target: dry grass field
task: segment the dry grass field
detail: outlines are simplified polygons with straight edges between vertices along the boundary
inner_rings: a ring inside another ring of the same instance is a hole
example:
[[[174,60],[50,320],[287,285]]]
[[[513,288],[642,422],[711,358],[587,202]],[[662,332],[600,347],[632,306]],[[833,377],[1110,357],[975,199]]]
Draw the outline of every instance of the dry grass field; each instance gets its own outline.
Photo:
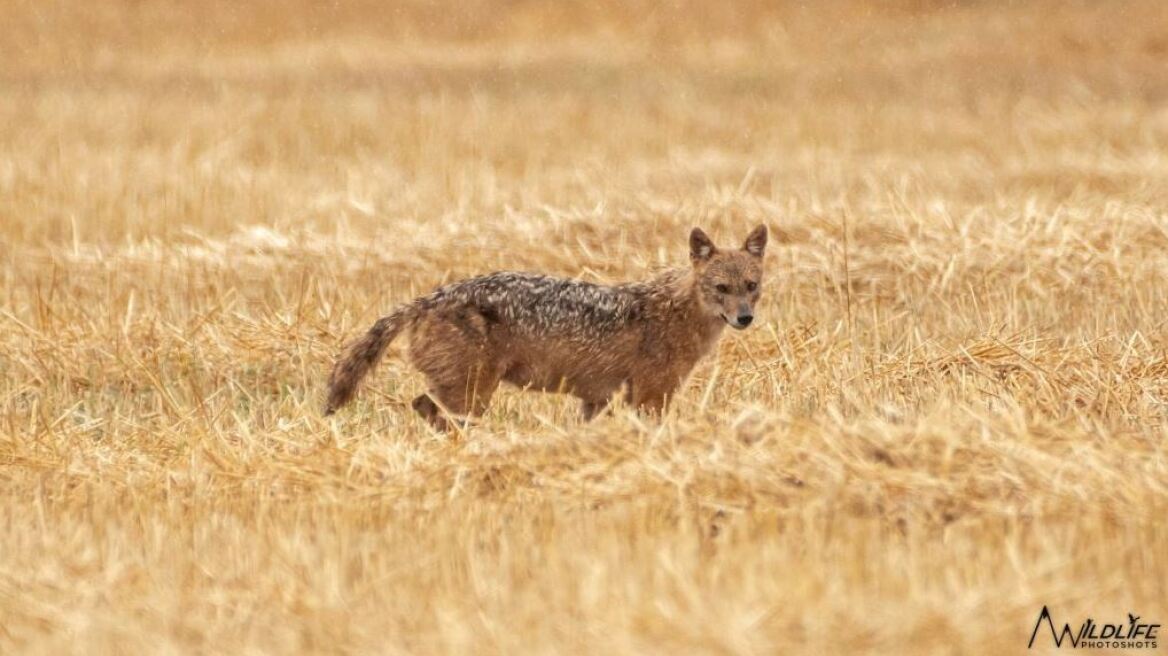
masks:
[[[1043,604],[1060,623],[1119,621],[1129,612],[1168,625],[1168,11],[1160,2],[944,3],[465,2],[2,2],[0,26],[0,653],[739,654],[874,652],[980,654],[1023,652]],[[570,398],[504,391],[478,426],[449,438],[429,431],[407,406],[422,384],[394,349],[354,404],[327,421],[320,414],[325,376],[341,346],[388,309],[447,280],[505,268],[617,282],[686,260],[688,229],[701,224],[721,243],[737,242],[758,221],[772,227],[764,298],[755,327],[726,335],[660,423],[625,410],[583,425]]]

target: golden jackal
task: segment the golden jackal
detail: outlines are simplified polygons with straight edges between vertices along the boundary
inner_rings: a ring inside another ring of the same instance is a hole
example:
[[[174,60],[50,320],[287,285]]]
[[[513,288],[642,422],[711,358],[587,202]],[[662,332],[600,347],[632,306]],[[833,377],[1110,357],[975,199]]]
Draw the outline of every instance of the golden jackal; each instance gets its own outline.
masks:
[[[571,393],[582,400],[582,414],[587,421],[604,409],[622,384],[629,403],[643,410],[660,413],[699,359],[712,348],[725,324],[740,330],[750,325],[759,296],[767,231],[761,224],[750,233],[741,249],[719,250],[699,227],[690,233],[690,267],[671,269],[648,281],[606,286],[527,273],[500,272],[453,283],[406,304],[376,322],[367,334],[349,346],[331,371],[325,414],[331,414],[354,396],[357,386],[400,332],[410,331],[409,360],[428,380],[428,393],[415,398],[411,406],[439,430],[447,429],[445,414],[462,416],[482,414],[501,380],[524,388]]]

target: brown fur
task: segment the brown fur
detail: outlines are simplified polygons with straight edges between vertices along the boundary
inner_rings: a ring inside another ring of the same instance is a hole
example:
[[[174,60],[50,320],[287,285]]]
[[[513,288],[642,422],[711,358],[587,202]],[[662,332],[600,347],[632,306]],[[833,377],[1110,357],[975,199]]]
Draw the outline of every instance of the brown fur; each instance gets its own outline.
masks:
[[[762,264],[767,236],[765,225],[752,231],[741,249],[719,250],[698,227],[690,233],[690,267],[669,270],[648,281],[609,286],[523,273],[501,272],[453,283],[408,304],[377,321],[365,336],[348,346],[331,373],[325,414],[330,414],[352,398],[361,380],[375,365],[393,339],[405,330],[410,334],[409,360],[427,379],[429,392],[414,399],[412,408],[439,429],[448,428],[447,416],[464,417],[483,414],[500,382],[537,390],[570,393],[582,400],[582,417],[589,420],[606,408],[612,396],[623,386],[628,402],[646,412],[660,413],[702,356],[709,352],[726,324],[741,330],[750,324],[761,290]]]

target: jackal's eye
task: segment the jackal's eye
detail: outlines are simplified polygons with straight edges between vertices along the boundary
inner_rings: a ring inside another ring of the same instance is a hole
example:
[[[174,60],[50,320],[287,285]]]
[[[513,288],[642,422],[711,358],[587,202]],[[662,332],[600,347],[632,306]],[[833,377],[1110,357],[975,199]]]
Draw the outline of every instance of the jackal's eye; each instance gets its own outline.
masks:
[[[753,281],[748,281],[746,284],[746,288],[748,292],[754,292],[757,288],[757,283]]]
[[[715,287],[716,291],[721,294],[725,294],[729,292],[728,286],[724,284],[717,284]]]

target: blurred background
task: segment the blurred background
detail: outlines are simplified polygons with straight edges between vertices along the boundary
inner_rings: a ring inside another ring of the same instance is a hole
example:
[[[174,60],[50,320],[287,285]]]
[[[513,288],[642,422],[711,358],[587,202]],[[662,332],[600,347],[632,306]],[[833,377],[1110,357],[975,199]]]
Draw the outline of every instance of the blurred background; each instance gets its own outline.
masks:
[[[674,199],[659,211],[682,212],[677,185],[724,185],[791,207],[889,193],[872,179],[896,179],[902,191],[924,186],[957,202],[982,202],[1018,186],[1051,197],[1081,190],[1123,193],[1125,198],[1160,202],[1162,189],[1121,165],[1157,150],[1164,133],[1168,42],[1159,2],[910,2],[738,3],[670,2],[407,2],[203,2],[5,3],[0,50],[5,150],[10,153],[4,187],[30,201],[46,194],[35,215],[4,213],[8,233],[65,240],[70,234],[69,212],[106,227],[91,235],[177,235],[184,226],[215,233],[242,223],[328,225],[345,213],[355,222],[448,215],[454,222],[526,208],[606,205],[605,216],[644,211],[642,200],[651,193]],[[30,160],[58,175],[52,192],[36,186]],[[1066,150],[1073,147],[1100,157],[1089,164]],[[1092,167],[1085,179],[1064,173]],[[123,205],[122,194],[143,196]]]

